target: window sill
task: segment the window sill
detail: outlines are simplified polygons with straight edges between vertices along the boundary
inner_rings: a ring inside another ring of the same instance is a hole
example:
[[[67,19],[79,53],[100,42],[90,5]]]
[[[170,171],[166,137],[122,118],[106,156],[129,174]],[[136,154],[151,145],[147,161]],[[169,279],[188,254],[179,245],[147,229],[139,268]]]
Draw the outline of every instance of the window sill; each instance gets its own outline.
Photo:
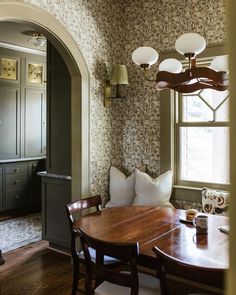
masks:
[[[192,190],[200,191],[203,189],[201,188],[188,186],[178,185],[173,185],[173,188],[181,189]]]

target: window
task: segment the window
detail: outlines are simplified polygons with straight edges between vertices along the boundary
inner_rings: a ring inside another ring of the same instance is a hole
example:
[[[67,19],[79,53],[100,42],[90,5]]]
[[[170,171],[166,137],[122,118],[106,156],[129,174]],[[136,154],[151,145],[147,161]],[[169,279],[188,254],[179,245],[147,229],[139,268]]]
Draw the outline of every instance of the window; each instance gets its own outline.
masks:
[[[229,182],[229,94],[228,90],[221,92],[209,89],[205,89],[189,94],[175,94],[175,132],[176,178],[176,184],[179,185],[202,187],[202,186],[212,184],[216,187],[225,188]],[[204,65],[207,65],[205,60]]]

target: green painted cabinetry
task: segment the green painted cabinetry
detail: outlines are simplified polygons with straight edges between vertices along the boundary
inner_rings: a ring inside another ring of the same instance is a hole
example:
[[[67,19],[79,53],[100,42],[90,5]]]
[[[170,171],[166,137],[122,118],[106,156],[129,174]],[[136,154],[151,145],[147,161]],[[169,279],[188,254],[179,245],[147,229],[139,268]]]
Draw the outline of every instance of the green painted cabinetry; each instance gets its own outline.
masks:
[[[40,194],[41,190],[40,183],[40,177],[36,175],[38,172],[43,170],[45,166],[44,161],[46,160],[43,159],[39,160],[32,160],[21,162],[14,162],[1,164],[0,169],[1,173],[0,178],[1,189],[0,208],[1,211],[6,211],[31,206],[40,206],[41,201]]]

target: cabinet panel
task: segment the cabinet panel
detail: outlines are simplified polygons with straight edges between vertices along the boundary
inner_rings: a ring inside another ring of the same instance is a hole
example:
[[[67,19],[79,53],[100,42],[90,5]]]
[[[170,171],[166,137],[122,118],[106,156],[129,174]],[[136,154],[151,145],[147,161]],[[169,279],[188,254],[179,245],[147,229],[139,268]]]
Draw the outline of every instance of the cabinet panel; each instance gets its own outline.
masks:
[[[68,219],[66,215],[65,205],[71,201],[71,195],[70,182],[66,180],[61,180],[49,178],[44,177],[42,181],[42,216],[43,234],[43,238],[56,245],[69,248],[70,242],[70,232]]]
[[[68,175],[71,175],[71,79],[70,74],[64,61],[56,49],[48,42],[47,49],[47,114],[47,156],[47,172],[52,173]]]
[[[20,158],[20,93],[19,88],[12,87],[10,88],[1,86],[0,89],[0,138],[5,140],[0,140],[0,159],[5,159]]]
[[[14,209],[23,207],[27,205],[28,204],[27,193],[24,189],[14,189],[16,190],[11,190],[6,192],[6,210]]]
[[[25,110],[24,115],[25,113],[25,119],[24,123],[25,129],[24,155],[27,157],[38,156],[44,155],[46,148],[45,144],[46,140],[45,138],[46,134],[46,123],[44,118],[45,112],[45,100],[44,91],[40,89],[26,89],[25,98],[25,102],[24,106]]]
[[[27,173],[28,168],[28,164],[26,163],[9,163],[11,164],[6,164],[5,168],[5,172],[6,174],[19,173]]]
[[[0,211],[3,211],[25,207],[33,206],[38,208],[41,203],[41,188],[40,184],[41,178],[37,176],[37,172],[45,170],[45,159],[40,159],[40,160],[20,162],[7,163],[0,165]]]
[[[40,160],[42,161],[35,161],[29,162],[29,183],[30,191],[29,202],[32,204],[40,204],[41,202],[41,177],[37,175],[37,172],[46,170],[45,169],[45,165],[44,160]]]
[[[8,191],[14,189],[14,190],[17,189],[27,187],[28,177],[27,173],[22,173],[24,174],[17,173],[19,174],[10,174],[6,175],[6,191]]]

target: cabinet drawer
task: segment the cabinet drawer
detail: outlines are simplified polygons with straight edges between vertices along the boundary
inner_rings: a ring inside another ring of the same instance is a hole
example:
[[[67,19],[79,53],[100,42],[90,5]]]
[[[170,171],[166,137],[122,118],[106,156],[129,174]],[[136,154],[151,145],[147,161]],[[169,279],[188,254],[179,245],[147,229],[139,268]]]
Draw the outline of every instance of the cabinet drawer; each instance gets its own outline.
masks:
[[[28,201],[26,193],[22,190],[13,190],[6,192],[6,208],[7,210],[11,209],[18,208],[26,206]]]
[[[7,191],[15,189],[22,188],[27,186],[28,176],[26,173],[22,174],[18,174],[19,173],[15,174],[10,174],[6,175],[6,191]]]
[[[28,164],[26,163],[10,163],[12,164],[7,164],[5,170],[6,168],[6,174],[21,173],[27,173],[28,168]]]

